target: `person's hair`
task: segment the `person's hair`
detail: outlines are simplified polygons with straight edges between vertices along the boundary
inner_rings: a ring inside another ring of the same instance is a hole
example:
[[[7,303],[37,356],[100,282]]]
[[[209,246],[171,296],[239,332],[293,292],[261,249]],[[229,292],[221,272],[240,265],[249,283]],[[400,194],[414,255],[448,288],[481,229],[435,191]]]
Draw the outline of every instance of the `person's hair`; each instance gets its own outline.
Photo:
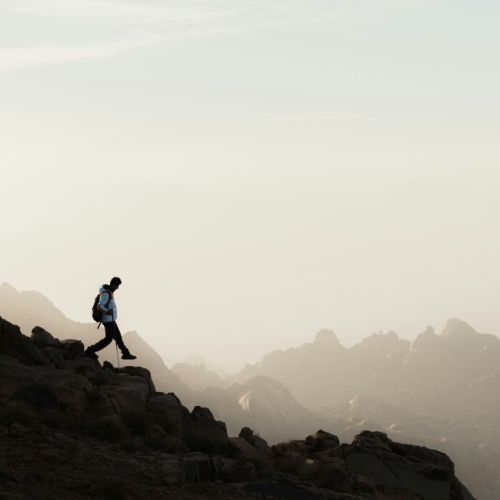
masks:
[[[110,285],[120,285],[122,282],[120,278],[118,277],[113,277],[110,282]]]

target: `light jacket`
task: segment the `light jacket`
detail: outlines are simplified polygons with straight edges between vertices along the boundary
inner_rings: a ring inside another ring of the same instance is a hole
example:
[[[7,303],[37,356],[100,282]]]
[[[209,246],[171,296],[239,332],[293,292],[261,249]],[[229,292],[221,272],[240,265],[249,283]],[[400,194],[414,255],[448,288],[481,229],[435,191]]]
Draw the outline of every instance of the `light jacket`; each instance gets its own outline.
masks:
[[[105,289],[104,284],[99,288],[100,298],[98,303],[99,309],[103,312],[102,323],[105,323],[117,320],[117,308],[116,303],[114,297],[111,298],[108,304],[109,295],[111,292]]]

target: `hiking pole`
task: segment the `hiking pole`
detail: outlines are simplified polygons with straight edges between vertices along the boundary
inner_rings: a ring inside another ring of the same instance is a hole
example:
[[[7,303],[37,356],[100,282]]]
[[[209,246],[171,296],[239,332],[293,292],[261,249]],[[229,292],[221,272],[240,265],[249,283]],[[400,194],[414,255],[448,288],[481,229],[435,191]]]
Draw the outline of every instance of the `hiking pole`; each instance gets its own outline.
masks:
[[[116,343],[115,342],[116,353],[117,359],[117,363],[119,369],[120,367],[120,365],[118,351],[118,347]]]

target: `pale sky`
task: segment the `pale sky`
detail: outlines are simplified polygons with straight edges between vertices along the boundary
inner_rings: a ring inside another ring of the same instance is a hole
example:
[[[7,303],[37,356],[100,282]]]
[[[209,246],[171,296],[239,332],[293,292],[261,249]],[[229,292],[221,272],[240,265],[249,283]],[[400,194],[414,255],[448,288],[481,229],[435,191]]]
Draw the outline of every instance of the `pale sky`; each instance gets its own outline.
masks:
[[[413,338],[429,324],[439,329],[449,317],[461,317],[479,330],[500,335],[500,64],[500,2],[487,0],[210,0],[0,0],[0,252],[0,281],[44,293],[73,320],[90,321],[89,309],[98,286],[116,274],[124,281],[117,295],[121,331],[135,329],[170,362],[195,354],[220,362],[252,362],[268,351],[310,341],[319,328],[332,328],[347,346],[376,331],[394,330],[404,338]]]

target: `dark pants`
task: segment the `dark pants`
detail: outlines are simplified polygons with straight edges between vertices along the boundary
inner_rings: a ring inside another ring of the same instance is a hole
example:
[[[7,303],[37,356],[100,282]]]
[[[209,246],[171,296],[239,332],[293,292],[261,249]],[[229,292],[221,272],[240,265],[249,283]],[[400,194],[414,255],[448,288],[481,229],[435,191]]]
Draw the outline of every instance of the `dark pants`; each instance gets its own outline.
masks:
[[[105,329],[105,338],[104,338],[92,346],[89,347],[88,350],[94,353],[101,350],[110,344],[114,339],[123,354],[124,354],[129,352],[122,339],[121,333],[115,321],[110,322],[102,323]]]

